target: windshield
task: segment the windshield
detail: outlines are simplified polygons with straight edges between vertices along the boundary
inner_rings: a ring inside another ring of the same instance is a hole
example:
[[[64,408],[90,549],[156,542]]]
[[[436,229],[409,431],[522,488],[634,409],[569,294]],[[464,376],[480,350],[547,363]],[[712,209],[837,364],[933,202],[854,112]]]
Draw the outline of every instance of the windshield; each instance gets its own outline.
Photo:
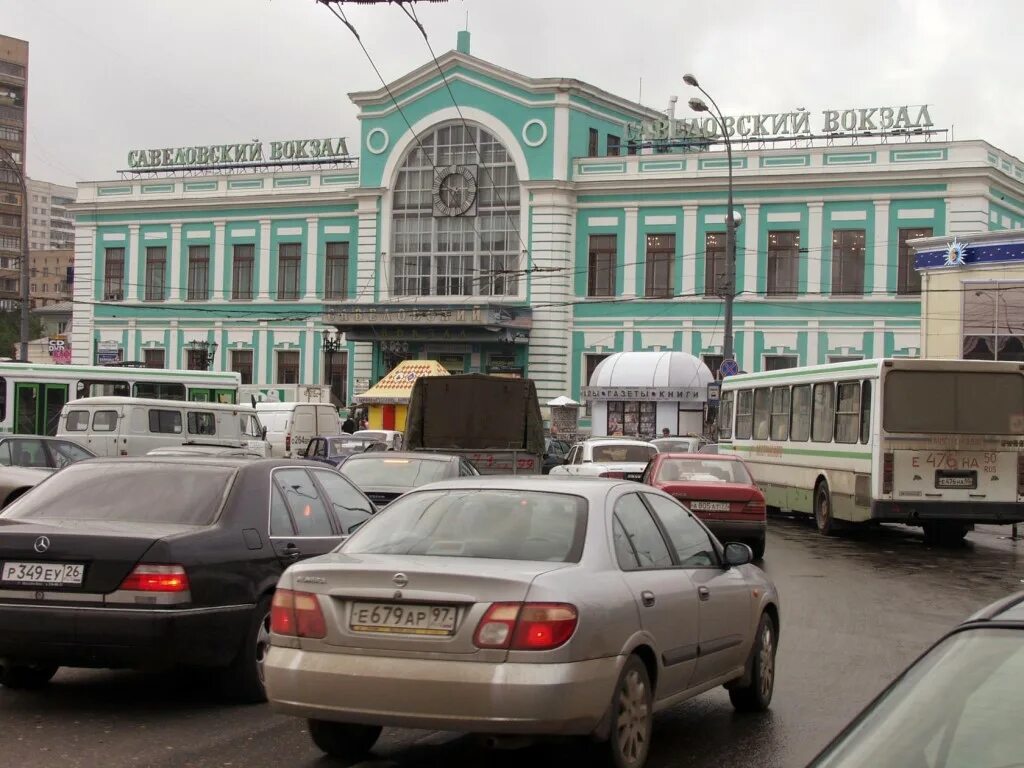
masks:
[[[890,433],[1024,435],[1024,376],[1014,373],[950,371],[919,371],[898,370],[889,372],[885,379],[883,428]]]
[[[693,459],[666,459],[660,465],[656,475],[656,480],[666,482],[736,483],[741,484],[751,484],[752,480],[743,465],[737,461],[706,459],[699,460]]]
[[[341,472],[350,478],[359,487],[392,486],[408,488],[416,487],[445,478],[454,472],[449,472],[449,462],[435,459],[403,458],[392,458],[381,455],[349,459],[341,468]]]
[[[623,462],[646,463],[658,452],[655,446],[623,444],[603,444],[593,446],[592,451],[593,462]]]
[[[0,513],[0,517],[11,519],[43,518],[194,525],[209,525],[214,521],[235,471],[231,468],[186,464],[163,465],[152,463],[134,463],[123,460],[116,463],[88,463],[71,465],[14,502]]]
[[[587,505],[585,499],[567,494],[475,489],[451,491],[427,491],[410,494],[395,501],[362,528],[342,549],[347,554],[395,554],[563,562],[578,562],[582,553]]]
[[[1022,765],[1024,753],[1024,730],[1020,725],[1020,713],[1024,711],[1024,632],[1018,629],[971,629],[948,637],[900,680],[811,766],[815,768],[1016,768]]]

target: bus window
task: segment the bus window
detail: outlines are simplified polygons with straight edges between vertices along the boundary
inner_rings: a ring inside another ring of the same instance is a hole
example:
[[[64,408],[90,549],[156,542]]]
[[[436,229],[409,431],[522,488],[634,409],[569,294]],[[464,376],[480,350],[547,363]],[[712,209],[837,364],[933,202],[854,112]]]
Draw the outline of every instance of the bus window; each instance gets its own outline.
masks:
[[[868,444],[870,439],[870,430],[871,426],[870,422],[871,402],[871,381],[865,381],[862,383],[861,406],[860,429],[860,442],[863,444]]]
[[[171,400],[183,401],[186,399],[185,386],[179,383],[137,382],[134,386],[134,396],[140,398]]]
[[[847,382],[838,384],[838,394],[835,421],[835,442],[847,444],[857,443],[859,428],[860,387],[859,382]]]
[[[718,415],[719,437],[721,438],[728,439],[732,437],[733,425],[733,414],[734,392],[724,392],[721,397]]]
[[[187,414],[188,430],[189,434],[204,435],[214,435],[216,431],[214,414],[210,412],[201,412],[189,411]]]
[[[774,387],[772,391],[771,420],[771,439],[783,441],[788,440],[789,434],[790,412],[790,387]]]
[[[886,376],[881,402],[884,429],[891,433],[943,434],[1024,435],[1024,389],[1020,373],[943,370],[894,370]]]
[[[737,403],[736,436],[739,439],[750,439],[752,433],[753,419],[753,392],[750,390],[737,391]]]
[[[810,435],[811,415],[811,406],[810,385],[793,386],[791,398],[792,419],[789,440],[803,442],[808,440]]]
[[[211,390],[208,388],[189,388],[188,393],[188,400],[195,402],[210,402],[214,399],[211,396]]]
[[[812,440],[816,442],[832,442],[833,436],[835,409],[835,390],[833,382],[814,384],[812,416]]]
[[[0,421],[5,421],[7,414],[7,384],[6,379],[0,377]]]
[[[754,418],[753,439],[766,440],[769,438],[771,395],[770,389],[766,388],[755,389],[754,404]]]
[[[126,397],[130,396],[130,390],[128,382],[124,381],[108,380],[80,380],[77,384],[76,388],[77,398],[108,396],[113,396]]]

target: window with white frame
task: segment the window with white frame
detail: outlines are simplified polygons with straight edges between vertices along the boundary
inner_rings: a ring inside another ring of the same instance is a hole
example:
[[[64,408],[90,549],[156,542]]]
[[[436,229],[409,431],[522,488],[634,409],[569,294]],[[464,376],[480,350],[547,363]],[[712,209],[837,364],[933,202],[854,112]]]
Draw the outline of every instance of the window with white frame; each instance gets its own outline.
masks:
[[[963,309],[962,318],[962,355],[964,359],[1024,361],[1024,282],[1008,281],[972,282],[962,282]]]
[[[798,357],[794,355],[764,355],[764,366],[763,370],[767,371],[780,370],[797,367],[798,363]]]
[[[422,137],[400,166],[394,185],[390,286],[395,296],[493,296],[514,295],[519,291],[520,238],[517,232],[520,204],[519,179],[512,159],[502,144],[488,131],[473,125],[454,124],[440,127]],[[435,209],[433,190],[436,176],[452,166],[465,169],[475,180],[476,193],[472,205],[458,215],[439,214]]]

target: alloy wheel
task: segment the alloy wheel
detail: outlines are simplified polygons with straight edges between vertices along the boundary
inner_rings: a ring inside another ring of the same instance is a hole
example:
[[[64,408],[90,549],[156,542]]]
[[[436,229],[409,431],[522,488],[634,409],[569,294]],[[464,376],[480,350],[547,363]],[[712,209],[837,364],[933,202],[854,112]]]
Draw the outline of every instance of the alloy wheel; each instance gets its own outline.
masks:
[[[265,683],[265,662],[270,646],[270,622],[271,618],[268,612],[261,621],[258,629],[255,646],[255,653],[258,675],[261,685]]]
[[[762,697],[767,700],[772,692],[774,677],[774,647],[772,626],[770,622],[764,621],[759,652],[759,686]]]
[[[619,712],[616,725],[618,747],[624,764],[629,765],[640,764],[644,760],[649,744],[649,705],[647,699],[647,687],[638,670],[632,670],[624,677],[619,693]]]

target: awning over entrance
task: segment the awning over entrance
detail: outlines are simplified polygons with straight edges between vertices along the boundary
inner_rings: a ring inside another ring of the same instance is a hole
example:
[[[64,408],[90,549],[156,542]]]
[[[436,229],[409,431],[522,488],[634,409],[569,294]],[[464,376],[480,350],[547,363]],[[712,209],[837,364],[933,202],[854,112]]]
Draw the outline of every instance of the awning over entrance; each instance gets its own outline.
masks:
[[[385,340],[454,342],[483,342],[528,343],[533,320],[530,307],[494,305],[438,305],[434,306],[388,305],[355,306],[338,304],[325,307],[324,322],[345,333],[347,339],[355,341],[381,341]]]

